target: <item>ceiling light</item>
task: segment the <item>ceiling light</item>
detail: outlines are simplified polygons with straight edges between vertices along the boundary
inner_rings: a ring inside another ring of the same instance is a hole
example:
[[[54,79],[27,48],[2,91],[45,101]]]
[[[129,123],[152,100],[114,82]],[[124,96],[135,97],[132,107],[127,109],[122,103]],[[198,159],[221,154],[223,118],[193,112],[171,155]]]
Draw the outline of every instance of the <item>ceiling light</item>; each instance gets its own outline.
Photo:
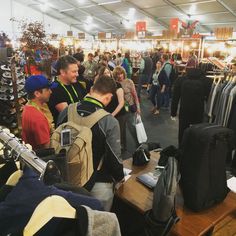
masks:
[[[212,52],[213,54],[213,49],[211,48],[207,48],[207,53],[211,54]]]
[[[66,9],[60,10],[60,12],[66,12],[75,10],[75,8],[70,8]]]
[[[195,13],[196,13],[196,4],[192,4],[189,10],[189,14],[191,15]]]
[[[191,50],[190,49],[190,48],[187,44],[185,47],[184,45],[184,50],[187,51]]]
[[[197,47],[197,43],[196,42],[192,42],[191,45],[191,47],[196,48]]]
[[[101,5],[105,5],[117,3],[121,2],[121,0],[115,0],[113,1],[103,2],[96,4],[100,6]]]
[[[129,19],[133,19],[134,17],[134,13],[135,15],[136,9],[134,8],[129,8],[129,10],[127,18]]]
[[[91,16],[87,16],[86,22],[87,24],[91,24],[93,21],[93,17]]]
[[[77,7],[80,9],[84,9],[96,6],[95,4],[91,4],[89,5],[81,6]]]

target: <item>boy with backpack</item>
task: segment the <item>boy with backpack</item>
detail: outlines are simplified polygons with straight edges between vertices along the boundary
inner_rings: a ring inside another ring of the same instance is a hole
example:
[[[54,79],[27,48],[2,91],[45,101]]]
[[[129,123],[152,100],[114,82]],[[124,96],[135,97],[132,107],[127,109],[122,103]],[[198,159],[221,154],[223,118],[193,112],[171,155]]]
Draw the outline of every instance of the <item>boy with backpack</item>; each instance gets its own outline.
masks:
[[[98,78],[91,89],[90,94],[85,97],[80,103],[72,104],[59,114],[58,122],[59,128],[65,124],[69,125],[65,128],[72,126],[74,131],[77,124],[80,130],[77,134],[75,138],[73,138],[73,131],[71,135],[72,144],[76,142],[77,147],[81,146],[79,153],[75,154],[75,149],[71,150],[72,145],[67,152],[68,171],[68,175],[75,174],[70,178],[74,179],[81,173],[88,174],[87,178],[80,175],[81,185],[90,191],[93,196],[100,200],[103,205],[105,210],[109,211],[112,205],[114,194],[114,184],[119,184],[123,181],[124,177],[122,160],[120,157],[121,153],[120,138],[120,130],[118,121],[110,114],[103,110],[110,102],[113,95],[116,91],[116,86],[115,82],[112,78],[105,76]],[[83,164],[85,157],[81,156],[81,161],[78,161],[78,155],[83,155],[90,153],[86,160],[88,163]],[[92,171],[89,162],[92,160]],[[87,130],[87,134],[83,135],[84,130]],[[55,141],[55,136],[52,136],[52,141]],[[54,147],[59,146],[54,143]],[[86,173],[90,170],[90,174]],[[69,157],[73,159],[68,160]],[[81,165],[85,165],[82,168]],[[71,182],[77,182],[75,180]],[[74,167],[77,165],[78,168]]]

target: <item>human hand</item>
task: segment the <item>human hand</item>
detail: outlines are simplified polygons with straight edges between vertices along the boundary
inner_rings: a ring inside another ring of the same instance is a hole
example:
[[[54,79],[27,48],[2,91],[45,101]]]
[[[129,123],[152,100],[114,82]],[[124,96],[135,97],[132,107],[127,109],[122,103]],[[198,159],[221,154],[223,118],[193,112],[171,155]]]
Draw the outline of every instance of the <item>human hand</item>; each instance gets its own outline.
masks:
[[[118,190],[121,185],[125,182],[125,178],[124,177],[121,181],[115,184],[115,190]]]
[[[141,110],[139,109],[137,109],[136,114],[140,115],[141,114]]]

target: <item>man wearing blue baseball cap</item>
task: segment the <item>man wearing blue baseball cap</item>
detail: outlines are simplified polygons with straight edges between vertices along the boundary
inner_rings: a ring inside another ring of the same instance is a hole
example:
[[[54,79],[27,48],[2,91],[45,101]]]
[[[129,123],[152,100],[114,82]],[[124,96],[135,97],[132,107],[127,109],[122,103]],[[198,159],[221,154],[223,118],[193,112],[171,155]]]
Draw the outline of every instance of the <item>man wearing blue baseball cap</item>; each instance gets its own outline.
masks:
[[[57,85],[49,83],[48,79],[42,75],[36,75],[34,76],[30,76],[26,81],[25,85],[25,89],[27,93],[29,101],[25,106],[22,115],[22,138],[25,143],[29,143],[32,147],[34,151],[35,150],[49,147],[50,141],[50,134],[52,130],[52,122],[53,120],[52,115],[48,108],[47,103],[49,100],[51,93],[51,88],[53,88]]]

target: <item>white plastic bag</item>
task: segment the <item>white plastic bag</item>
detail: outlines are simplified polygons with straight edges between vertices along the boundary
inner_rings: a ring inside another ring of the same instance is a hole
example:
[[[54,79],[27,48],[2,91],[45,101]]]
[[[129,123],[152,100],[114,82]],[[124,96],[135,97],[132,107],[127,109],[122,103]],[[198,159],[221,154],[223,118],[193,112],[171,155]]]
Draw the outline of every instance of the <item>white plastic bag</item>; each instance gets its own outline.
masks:
[[[145,142],[147,141],[147,137],[145,129],[141,119],[141,117],[142,116],[138,115],[137,114],[135,124],[137,136],[138,141],[140,144]]]

